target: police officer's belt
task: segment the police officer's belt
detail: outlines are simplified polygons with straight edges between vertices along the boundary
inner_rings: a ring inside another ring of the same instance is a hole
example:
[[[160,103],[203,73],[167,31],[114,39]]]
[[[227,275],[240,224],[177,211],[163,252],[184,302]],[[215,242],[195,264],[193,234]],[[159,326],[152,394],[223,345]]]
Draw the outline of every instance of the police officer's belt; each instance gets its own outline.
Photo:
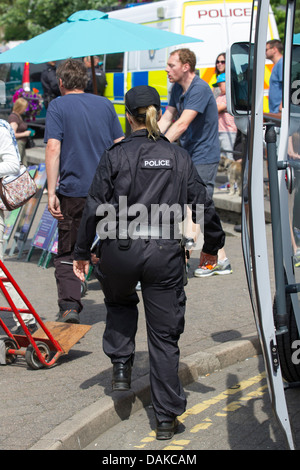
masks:
[[[180,238],[180,235],[175,236],[175,229],[174,225],[162,225],[158,226],[144,225],[137,225],[133,230],[123,229],[119,227],[119,238],[122,239],[130,238],[134,239],[141,238],[158,238],[169,239]]]

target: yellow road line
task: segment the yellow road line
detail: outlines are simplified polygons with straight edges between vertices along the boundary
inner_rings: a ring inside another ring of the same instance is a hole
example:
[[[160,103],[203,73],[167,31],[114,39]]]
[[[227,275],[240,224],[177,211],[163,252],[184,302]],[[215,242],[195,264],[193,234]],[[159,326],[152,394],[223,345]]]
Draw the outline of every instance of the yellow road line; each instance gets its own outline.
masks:
[[[201,402],[188,409],[185,413],[178,417],[178,421],[182,423],[190,416],[195,416],[209,409],[210,407],[220,403],[224,400],[228,400],[228,397],[233,396],[262,381],[266,376],[265,371],[251,378],[241,381],[235,386],[229,388],[212,398]],[[228,412],[232,412],[237,410],[243,405],[241,401],[245,402],[254,398],[261,397],[267,388],[266,384],[249,393],[244,397],[242,397],[237,400],[232,402],[224,407],[221,412],[216,412],[214,416],[222,417],[226,417]],[[213,424],[211,418],[204,418],[202,422],[194,426],[189,432],[194,433],[208,429]],[[163,449],[165,450],[182,450],[184,445],[186,445],[191,441],[187,440],[178,440],[174,441],[171,441],[168,446]],[[147,437],[143,438],[140,442],[144,444],[135,446],[135,448],[144,448],[146,444],[155,440],[155,434],[152,430]]]
[[[215,405],[219,403],[223,400],[225,400],[230,396],[232,396],[260,382],[265,377],[265,373],[261,373],[256,376],[246,380],[241,381],[238,385],[238,387],[228,388],[223,392],[216,396],[208,400],[204,400],[204,401],[200,403],[195,405],[189,409],[178,418],[179,421],[183,423],[189,415],[196,415],[201,413],[206,410],[211,406]]]

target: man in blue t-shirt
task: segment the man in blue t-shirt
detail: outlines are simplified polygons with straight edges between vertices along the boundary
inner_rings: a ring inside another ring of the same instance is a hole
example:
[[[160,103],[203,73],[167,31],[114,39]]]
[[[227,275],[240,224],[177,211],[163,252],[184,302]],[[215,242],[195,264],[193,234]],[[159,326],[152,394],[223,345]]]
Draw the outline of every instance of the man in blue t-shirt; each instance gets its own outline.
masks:
[[[73,251],[82,214],[88,192],[103,151],[124,137],[122,129],[112,104],[106,98],[90,94],[84,92],[88,79],[86,69],[80,60],[69,59],[58,67],[57,74],[61,95],[50,103],[47,111],[45,132],[46,152],[45,156],[46,164],[48,191],[48,210],[58,221],[58,254],[55,260],[55,273],[58,291],[59,321],[74,323],[79,323],[79,313],[82,309],[81,298],[81,283],[73,272]],[[56,188],[59,176],[59,186]]]
[[[195,72],[196,62],[196,56],[192,51],[186,48],[173,51],[170,55],[166,69],[169,81],[173,84],[169,105],[158,123],[161,130],[171,143],[179,140],[182,147],[188,151],[202,180],[206,184],[209,195],[212,199],[220,157],[220,152],[218,126],[218,111],[215,98],[208,84],[197,76]],[[214,263],[208,256],[201,259],[199,266],[193,274],[197,277],[208,277],[215,274],[230,274],[232,269],[223,247],[218,253],[218,264]]]
[[[280,40],[275,39],[267,41],[266,46],[266,59],[273,61],[274,66],[271,73],[269,84],[269,113],[280,113],[282,108],[282,93],[283,71],[283,46]]]

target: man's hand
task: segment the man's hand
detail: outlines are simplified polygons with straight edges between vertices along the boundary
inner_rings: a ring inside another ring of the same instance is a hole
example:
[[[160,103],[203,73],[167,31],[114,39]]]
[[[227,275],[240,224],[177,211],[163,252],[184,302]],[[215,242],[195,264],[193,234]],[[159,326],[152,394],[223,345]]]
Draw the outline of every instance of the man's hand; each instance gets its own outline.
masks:
[[[89,261],[87,260],[74,260],[73,263],[73,269],[74,273],[80,280],[84,282],[85,280],[85,275],[87,275],[89,270]]]
[[[48,195],[48,209],[51,215],[55,218],[59,220],[63,220],[63,215],[61,212],[60,207],[60,203],[58,197],[55,195]]]
[[[216,255],[212,255],[202,252],[201,251],[199,267],[203,269],[210,269],[216,266],[218,258],[218,256]]]

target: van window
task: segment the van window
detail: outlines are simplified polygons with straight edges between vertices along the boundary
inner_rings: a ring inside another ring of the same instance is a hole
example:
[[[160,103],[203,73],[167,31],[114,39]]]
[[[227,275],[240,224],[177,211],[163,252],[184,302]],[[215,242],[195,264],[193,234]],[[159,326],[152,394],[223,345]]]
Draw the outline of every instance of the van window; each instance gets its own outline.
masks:
[[[10,64],[10,74],[8,80],[9,81],[15,81],[13,80],[19,81],[22,83],[23,70],[24,64],[20,63],[14,63]]]
[[[253,43],[249,47],[249,43],[234,43],[231,48],[231,85],[233,105],[236,112],[242,111],[248,112],[251,105],[252,97],[252,85],[253,63],[253,58],[254,54],[253,49]]]
[[[106,55],[105,64],[105,72],[123,72],[124,53],[115,53],[113,54],[108,54]]]
[[[40,82],[41,73],[45,67],[45,64],[30,64],[30,82]]]
[[[0,80],[4,82],[6,82],[8,79],[10,67],[9,64],[1,64],[0,67]]]

